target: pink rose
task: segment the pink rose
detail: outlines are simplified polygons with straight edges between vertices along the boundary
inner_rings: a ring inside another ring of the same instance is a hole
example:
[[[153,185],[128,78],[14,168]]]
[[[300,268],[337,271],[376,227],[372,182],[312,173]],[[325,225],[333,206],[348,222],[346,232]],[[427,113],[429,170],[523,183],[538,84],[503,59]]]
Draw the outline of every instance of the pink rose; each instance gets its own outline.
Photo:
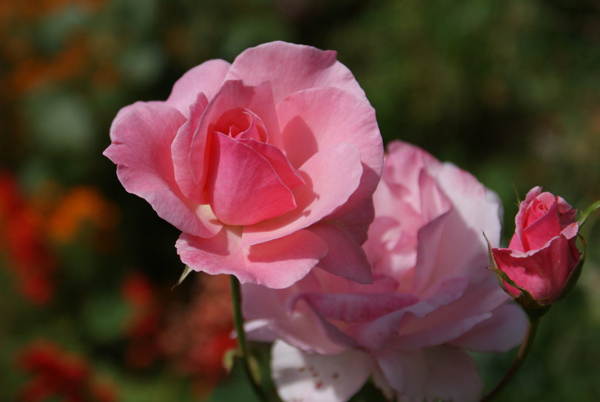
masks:
[[[382,167],[383,149],[374,111],[350,71],[336,60],[336,52],[280,42],[273,42],[246,50],[230,64],[222,60],[208,61],[188,71],[176,82],[167,101],[137,102],[120,110],[111,127],[111,144],[104,154],[117,164],[117,174],[126,190],[147,200],[159,215],[183,232],[176,244],[181,260],[194,270],[215,274],[233,274],[243,282],[257,283],[274,288],[287,287],[302,278],[315,267],[365,283],[372,281],[369,264],[361,248],[372,216],[371,196],[377,185]]]
[[[560,297],[566,284],[581,258],[575,242],[580,224],[574,219],[577,212],[563,199],[543,190],[539,187],[534,187],[527,195],[525,201],[521,202],[515,221],[516,229],[508,248],[492,248],[492,254],[498,270],[504,273],[517,287],[504,283],[506,290],[515,297],[519,297],[523,289],[527,291],[533,300],[523,302],[528,307],[545,306],[553,303]]]
[[[483,388],[475,363],[466,350],[484,352],[502,352],[519,344],[526,330],[526,317],[519,307],[509,303],[511,299],[498,285],[493,273],[486,268],[489,263],[484,231],[494,245],[498,243],[500,232],[500,204],[497,196],[482,185],[470,174],[450,164],[443,164],[417,147],[397,141],[390,144],[381,182],[374,195],[375,219],[370,228],[364,248],[373,267],[373,285],[364,285],[316,269],[288,289],[274,290],[251,284],[243,286],[244,312],[250,339],[275,341],[272,352],[272,374],[280,395],[285,401],[297,400],[340,401],[349,399],[371,377],[389,399],[477,401]]]

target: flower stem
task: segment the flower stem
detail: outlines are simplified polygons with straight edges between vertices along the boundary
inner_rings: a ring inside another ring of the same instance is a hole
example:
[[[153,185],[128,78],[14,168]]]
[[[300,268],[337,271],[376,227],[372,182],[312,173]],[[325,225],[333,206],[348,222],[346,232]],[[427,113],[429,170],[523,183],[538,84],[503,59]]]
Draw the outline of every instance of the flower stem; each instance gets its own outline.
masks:
[[[234,325],[238,340],[238,346],[237,357],[248,380],[253,389],[261,401],[266,401],[267,399],[265,394],[262,389],[256,381],[252,372],[249,361],[249,354],[246,336],[243,324],[242,307],[242,303],[241,288],[239,280],[234,276],[230,274],[230,279],[232,300]]]
[[[486,396],[482,400],[482,402],[490,402],[501,393],[501,392],[512,379],[520,368],[527,357],[533,344],[540,322],[540,317],[528,313],[529,319],[528,327],[522,344],[511,366],[499,384]]]

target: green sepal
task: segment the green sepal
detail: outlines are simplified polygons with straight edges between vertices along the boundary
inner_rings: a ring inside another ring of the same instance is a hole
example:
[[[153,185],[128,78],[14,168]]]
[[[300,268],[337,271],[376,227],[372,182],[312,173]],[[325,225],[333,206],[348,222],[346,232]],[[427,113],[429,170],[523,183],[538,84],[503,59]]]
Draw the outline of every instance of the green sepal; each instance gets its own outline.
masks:
[[[234,365],[234,360],[238,357],[238,353],[237,349],[233,348],[226,351],[223,356],[223,366],[227,372],[228,373],[230,373]]]
[[[226,351],[223,356],[223,365],[227,372],[230,373],[233,367],[238,364],[242,364],[240,361],[242,358],[239,351],[235,347]],[[248,362],[250,373],[252,377],[256,384],[260,386],[262,382],[261,370],[260,363],[256,357],[252,354],[245,356]]]
[[[582,215],[579,221],[579,228],[581,228],[586,222],[590,214],[594,212],[596,210],[600,208],[600,201],[597,201],[591,205]]]
[[[531,324],[532,323],[533,323],[540,320],[540,318],[548,312],[552,305],[544,305],[546,306],[542,306],[534,308],[529,308],[523,307],[524,312],[526,313]]]
[[[177,283],[171,287],[171,291],[172,290],[181,284],[192,271],[193,273],[193,269],[186,265]]]

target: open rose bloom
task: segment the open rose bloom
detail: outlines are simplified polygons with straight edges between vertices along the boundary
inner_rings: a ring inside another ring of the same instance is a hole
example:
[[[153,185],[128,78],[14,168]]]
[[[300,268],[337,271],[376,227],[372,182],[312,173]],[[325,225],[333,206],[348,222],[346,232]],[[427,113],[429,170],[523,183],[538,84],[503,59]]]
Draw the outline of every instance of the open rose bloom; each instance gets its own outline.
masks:
[[[505,290],[515,297],[520,298],[519,302],[530,308],[550,305],[559,299],[580,261],[580,255],[576,245],[579,225],[575,218],[577,211],[562,198],[544,191],[539,187],[534,187],[527,195],[525,201],[521,201],[519,210],[515,219],[516,229],[508,248],[493,248],[492,253],[497,271],[506,276],[516,287],[504,282]],[[529,295],[520,295],[524,289]]]
[[[373,285],[363,285],[322,270],[314,270],[296,284],[286,289],[275,290],[252,284],[243,285],[244,312],[250,339],[274,342],[272,353],[272,374],[280,396],[287,401],[340,401],[349,399],[371,377],[387,397],[405,401],[475,401],[480,398],[483,387],[476,365],[467,351],[488,352],[504,352],[519,344],[526,330],[526,317],[519,307],[508,303],[510,297],[499,287],[493,272],[487,269],[489,263],[484,231],[492,244],[498,244],[500,233],[500,204],[497,196],[479,183],[473,176],[451,164],[443,164],[418,148],[401,142],[390,143],[381,183],[374,195],[375,215],[364,248],[373,269]]]
[[[176,83],[167,101],[137,102],[120,110],[111,127],[111,144],[104,154],[117,165],[118,177],[127,191],[146,199],[160,216],[183,232],[176,244],[181,260],[192,269],[213,274],[233,274],[243,282],[255,283],[274,288],[284,288],[301,279],[314,267],[364,283],[371,282],[371,268],[361,247],[373,215],[371,197],[378,183],[383,162],[383,149],[374,111],[350,71],[336,60],[335,52],[275,41],[246,50],[230,64],[222,60],[207,61],[184,74]]]

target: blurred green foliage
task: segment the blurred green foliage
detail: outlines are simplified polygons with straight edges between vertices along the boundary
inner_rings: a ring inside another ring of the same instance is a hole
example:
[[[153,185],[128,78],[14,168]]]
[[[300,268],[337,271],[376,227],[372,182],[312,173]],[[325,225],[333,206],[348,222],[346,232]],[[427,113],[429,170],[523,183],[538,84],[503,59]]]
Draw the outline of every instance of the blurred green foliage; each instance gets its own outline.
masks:
[[[111,121],[121,107],[138,100],[166,99],[175,80],[191,67],[214,57],[230,61],[245,48],[275,39],[338,50],[338,58],[352,70],[376,110],[384,140],[400,139],[420,145],[442,160],[448,160],[468,170],[500,195],[505,205],[505,236],[511,235],[516,207],[515,189],[521,196],[538,184],[582,209],[600,198],[600,3],[592,0],[470,0],[460,1],[258,0],[204,1],[182,0],[12,0],[0,6],[0,169],[16,178],[25,203],[32,203],[41,188],[53,182],[65,193],[82,185],[93,187],[120,210],[118,224],[100,237],[112,244],[107,250],[91,243],[82,228],[67,241],[46,244],[57,263],[50,276],[56,293],[52,301],[40,307],[24,301],[15,289],[17,282],[7,261],[0,264],[0,400],[13,400],[28,375],[13,369],[16,352],[38,337],[50,339],[86,358],[98,373],[111,381],[123,401],[193,400],[187,376],[176,372],[162,359],[140,370],[125,366],[123,355],[127,341],[123,332],[133,307],[125,302],[118,287],[133,269],[145,272],[164,304],[188,303],[194,290],[189,284],[169,293],[182,268],[172,246],[178,234],[138,198],[125,193],[115,177],[115,167],[100,154],[109,143],[108,134]],[[597,219],[593,217],[583,232],[588,238],[588,261],[578,288],[566,301],[554,307],[543,322],[533,354],[518,377],[500,399],[508,401],[596,401],[600,395],[600,348],[596,341],[600,336],[600,281]],[[500,378],[513,356],[479,356],[488,388]],[[55,197],[40,215],[53,211]],[[96,223],[91,232],[101,232]]]

